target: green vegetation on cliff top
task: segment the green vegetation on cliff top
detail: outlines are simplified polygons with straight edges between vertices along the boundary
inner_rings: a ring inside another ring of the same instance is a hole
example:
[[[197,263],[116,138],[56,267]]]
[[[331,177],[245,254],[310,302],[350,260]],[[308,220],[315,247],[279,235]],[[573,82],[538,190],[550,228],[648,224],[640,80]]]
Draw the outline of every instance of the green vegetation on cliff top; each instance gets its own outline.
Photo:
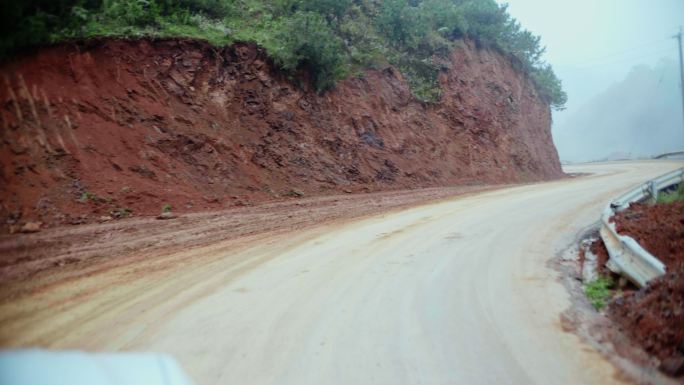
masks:
[[[426,102],[438,102],[440,95],[437,77],[441,67],[439,57],[445,57],[460,39],[469,38],[480,46],[497,50],[511,57],[513,63],[532,78],[541,97],[555,109],[563,108],[567,98],[553,70],[542,58],[544,51],[539,37],[522,28],[518,22],[507,13],[507,7],[499,5],[493,0],[143,0],[28,0],[2,2],[0,6],[0,30],[3,37],[0,41],[0,57],[5,58],[23,48],[42,44],[100,36],[136,37],[140,36],[200,38],[216,45],[225,45],[237,41],[252,41],[264,47],[277,64],[287,71],[306,70],[310,75],[314,86],[320,91],[330,88],[339,80],[356,73],[365,68],[377,68],[388,62],[400,69],[408,81],[414,96]]]

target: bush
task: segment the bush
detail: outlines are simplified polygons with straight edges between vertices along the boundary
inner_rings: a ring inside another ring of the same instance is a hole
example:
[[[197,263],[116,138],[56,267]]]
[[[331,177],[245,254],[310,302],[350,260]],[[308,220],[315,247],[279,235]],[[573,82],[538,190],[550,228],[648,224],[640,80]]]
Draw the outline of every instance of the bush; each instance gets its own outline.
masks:
[[[298,69],[306,69],[309,73],[317,91],[322,91],[332,87],[337,80],[345,76],[347,72],[347,63],[341,41],[332,31],[323,17],[318,13],[297,11],[294,15],[279,22],[276,26],[273,40],[266,42],[266,48],[275,61],[282,66],[285,70],[294,71]]]
[[[340,38],[346,52],[351,65],[362,67],[376,67],[380,63],[385,60],[386,52],[382,38],[373,27],[371,19],[367,15],[360,6],[353,6],[342,20],[340,20],[336,33]]]
[[[658,194],[657,203],[672,203],[682,201],[684,201],[684,183],[680,183],[676,189],[672,191],[666,192],[662,192]]]
[[[175,13],[179,10],[186,10],[192,13],[200,13],[207,17],[215,19],[222,19],[227,17],[236,13],[234,1],[226,0],[185,0],[175,1],[167,0],[165,8],[168,13]]]
[[[492,45],[502,45],[505,36],[505,26],[509,21],[509,17],[506,11],[506,6],[499,6],[494,0],[488,0],[484,1],[470,1],[464,2],[460,9],[467,23],[465,33],[470,37],[481,43]]]
[[[350,0],[304,0],[300,1],[301,9],[305,11],[315,12],[326,17],[340,18],[344,16],[352,5],[354,3]]]
[[[100,18],[102,21],[111,20],[123,25],[129,25],[135,27],[143,27],[156,24],[160,16],[160,7],[154,1],[136,0],[118,0],[116,1],[104,1],[103,7]]]

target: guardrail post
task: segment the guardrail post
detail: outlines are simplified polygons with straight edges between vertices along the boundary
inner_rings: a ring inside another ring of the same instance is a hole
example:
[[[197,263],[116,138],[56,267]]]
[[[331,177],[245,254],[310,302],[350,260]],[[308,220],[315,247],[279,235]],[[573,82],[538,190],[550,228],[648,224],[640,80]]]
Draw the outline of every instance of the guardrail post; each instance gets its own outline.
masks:
[[[651,197],[652,201],[652,203],[657,203],[658,195],[658,189],[655,182],[653,181],[649,181],[648,183],[649,193]]]

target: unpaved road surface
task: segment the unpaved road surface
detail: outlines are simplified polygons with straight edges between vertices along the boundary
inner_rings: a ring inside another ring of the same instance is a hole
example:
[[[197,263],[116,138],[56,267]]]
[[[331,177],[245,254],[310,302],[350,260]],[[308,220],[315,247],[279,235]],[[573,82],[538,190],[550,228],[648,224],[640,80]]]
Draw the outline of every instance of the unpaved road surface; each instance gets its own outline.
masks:
[[[104,256],[101,263],[79,264],[87,274],[68,264],[33,274],[34,279],[4,282],[0,314],[0,341],[3,347],[35,346],[95,350],[138,350],[167,352],[177,357],[190,376],[200,384],[605,384],[621,382],[611,364],[573,334],[562,331],[560,314],[570,306],[570,297],[547,262],[570,243],[579,231],[596,221],[605,202],[643,180],[682,166],[682,162],[662,161],[586,165],[570,167],[565,171],[593,173],[587,176],[481,192],[357,219],[271,233],[265,236],[247,234],[193,247],[172,247],[165,253],[147,253],[142,244],[138,258]]]

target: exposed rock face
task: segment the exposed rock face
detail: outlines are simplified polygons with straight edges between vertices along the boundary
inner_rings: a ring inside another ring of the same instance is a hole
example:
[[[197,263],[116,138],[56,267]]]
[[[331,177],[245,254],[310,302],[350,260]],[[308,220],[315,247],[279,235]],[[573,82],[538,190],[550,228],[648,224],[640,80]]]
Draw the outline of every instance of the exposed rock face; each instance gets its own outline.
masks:
[[[181,210],[196,210],[267,200],[297,192],[307,195],[458,184],[499,183],[548,179],[563,176],[550,132],[550,111],[525,75],[514,69],[503,55],[464,43],[453,52],[440,78],[444,93],[441,103],[430,107],[412,99],[406,83],[394,68],[366,72],[364,77],[345,80],[333,90],[319,96],[281,75],[259,48],[245,43],[219,50],[201,42],[185,40],[102,40],[83,44],[54,46],[0,67],[6,83],[0,90],[3,140],[0,144],[0,219],[3,224],[39,219],[49,225],[63,221],[76,223],[109,214],[157,214],[166,202]]]

